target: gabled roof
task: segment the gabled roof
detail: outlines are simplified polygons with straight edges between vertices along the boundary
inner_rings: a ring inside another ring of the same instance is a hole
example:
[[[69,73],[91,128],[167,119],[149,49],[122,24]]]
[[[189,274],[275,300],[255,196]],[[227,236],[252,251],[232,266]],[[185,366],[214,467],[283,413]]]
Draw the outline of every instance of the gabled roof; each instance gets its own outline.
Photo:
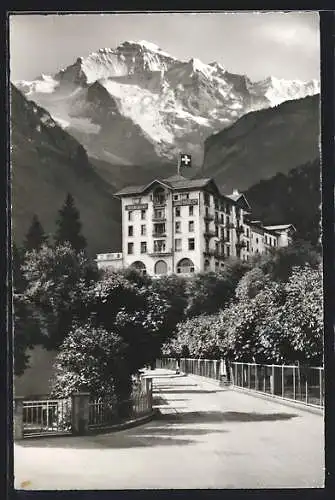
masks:
[[[186,189],[195,189],[204,187],[211,182],[215,182],[210,178],[188,179],[180,175],[174,175],[170,177],[163,179],[156,179],[152,181],[146,185],[136,186],[128,186],[120,190],[113,195],[119,197],[135,194],[140,194],[146,191],[152,185],[157,182],[173,190]]]
[[[265,226],[264,225],[265,229],[272,231],[283,231],[289,229],[293,229],[295,232],[296,228],[291,224],[284,224],[282,225],[275,225],[269,226]]]

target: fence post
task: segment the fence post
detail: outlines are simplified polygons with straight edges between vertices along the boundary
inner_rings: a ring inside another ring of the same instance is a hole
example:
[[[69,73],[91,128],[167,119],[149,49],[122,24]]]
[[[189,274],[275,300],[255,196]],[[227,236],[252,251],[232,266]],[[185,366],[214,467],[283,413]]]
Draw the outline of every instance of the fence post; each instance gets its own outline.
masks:
[[[14,421],[13,429],[14,433],[14,440],[19,440],[23,439],[24,435],[23,422],[23,402],[24,398],[22,397],[15,397],[14,400],[14,415],[13,413]]]
[[[284,375],[284,365],[282,365],[282,397],[284,397],[284,384],[285,380]]]
[[[152,380],[154,380],[150,377],[146,378],[146,394],[148,399],[149,405],[149,410],[152,411],[153,396],[152,391],[153,386],[152,384]]]
[[[275,387],[274,387],[275,385],[275,369],[274,365],[272,365],[271,380],[271,394],[274,395],[275,391],[274,393]]]
[[[293,368],[293,399],[296,400],[296,369],[294,365]]]
[[[220,360],[220,385],[227,385],[227,373],[225,360],[222,357]]]
[[[319,396],[319,405],[322,406],[323,406],[323,397],[322,380],[322,370],[323,369],[319,368],[319,385],[320,389]]]
[[[80,392],[72,395],[72,430],[73,434],[79,435],[83,435],[88,432],[89,420],[89,402],[90,394],[87,392]]]

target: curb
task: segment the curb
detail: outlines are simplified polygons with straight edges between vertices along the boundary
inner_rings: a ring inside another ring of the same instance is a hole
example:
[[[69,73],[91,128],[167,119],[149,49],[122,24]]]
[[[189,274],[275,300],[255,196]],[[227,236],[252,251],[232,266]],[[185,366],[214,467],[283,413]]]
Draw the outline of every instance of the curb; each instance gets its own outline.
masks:
[[[120,423],[108,426],[101,428],[91,429],[87,435],[92,435],[100,433],[105,433],[128,429],[128,428],[135,427],[148,422],[158,416],[158,412],[155,408],[151,413],[135,419],[130,420]]]
[[[231,389],[235,392],[240,392],[244,394],[249,396],[254,397],[286,406],[315,414],[320,416],[324,416],[324,409],[315,406],[307,405],[301,402],[293,400],[286,399],[279,396],[269,394],[265,394],[255,391],[243,388],[237,387],[232,387],[231,385]]]
[[[221,386],[219,381],[213,379],[209,379],[203,380],[205,378],[198,375],[186,374],[195,379],[201,385],[208,385],[216,387],[218,391],[222,392],[230,390],[261,399],[274,402],[282,405],[299,409],[321,416],[325,415],[324,414],[324,409],[314,406],[305,404],[299,401],[286,399],[276,395],[266,394],[249,389],[236,386],[229,385],[225,386]]]
[[[148,422],[159,416],[160,413],[158,409],[153,409],[151,413],[135,419],[133,419],[108,426],[98,428],[89,429],[87,433],[83,434],[76,434],[68,432],[61,433],[57,434],[50,434],[46,433],[40,434],[30,434],[25,435],[22,439],[18,440],[13,440],[19,444],[24,440],[29,439],[54,438],[65,437],[83,437],[112,432],[124,430],[130,428],[135,427]]]

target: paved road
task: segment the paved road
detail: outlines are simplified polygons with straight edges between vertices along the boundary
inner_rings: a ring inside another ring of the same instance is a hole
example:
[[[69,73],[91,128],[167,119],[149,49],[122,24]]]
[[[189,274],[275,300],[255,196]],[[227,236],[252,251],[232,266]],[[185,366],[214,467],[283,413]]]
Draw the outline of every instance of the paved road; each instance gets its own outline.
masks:
[[[136,428],[96,436],[29,439],[16,444],[14,452],[15,470],[15,488],[20,489],[157,489],[212,488],[285,488],[324,487],[323,418],[319,415],[230,390],[220,390],[214,385],[200,384],[192,377],[173,377],[163,370],[155,370],[155,400],[161,411],[161,418]]]

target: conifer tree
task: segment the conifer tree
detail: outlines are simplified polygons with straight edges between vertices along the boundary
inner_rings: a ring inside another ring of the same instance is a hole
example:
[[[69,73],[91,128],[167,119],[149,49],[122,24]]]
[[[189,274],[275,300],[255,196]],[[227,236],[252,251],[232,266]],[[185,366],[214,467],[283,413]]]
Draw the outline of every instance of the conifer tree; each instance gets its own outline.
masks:
[[[39,250],[43,244],[47,242],[48,238],[46,235],[37,215],[35,214],[32,219],[32,221],[24,242],[24,248],[29,251],[34,250]]]
[[[55,244],[63,244],[68,242],[74,250],[78,252],[86,248],[86,240],[81,233],[82,224],[80,220],[80,214],[75,205],[73,196],[68,192],[64,205],[59,211],[59,216],[56,222],[57,226],[55,237]]]

